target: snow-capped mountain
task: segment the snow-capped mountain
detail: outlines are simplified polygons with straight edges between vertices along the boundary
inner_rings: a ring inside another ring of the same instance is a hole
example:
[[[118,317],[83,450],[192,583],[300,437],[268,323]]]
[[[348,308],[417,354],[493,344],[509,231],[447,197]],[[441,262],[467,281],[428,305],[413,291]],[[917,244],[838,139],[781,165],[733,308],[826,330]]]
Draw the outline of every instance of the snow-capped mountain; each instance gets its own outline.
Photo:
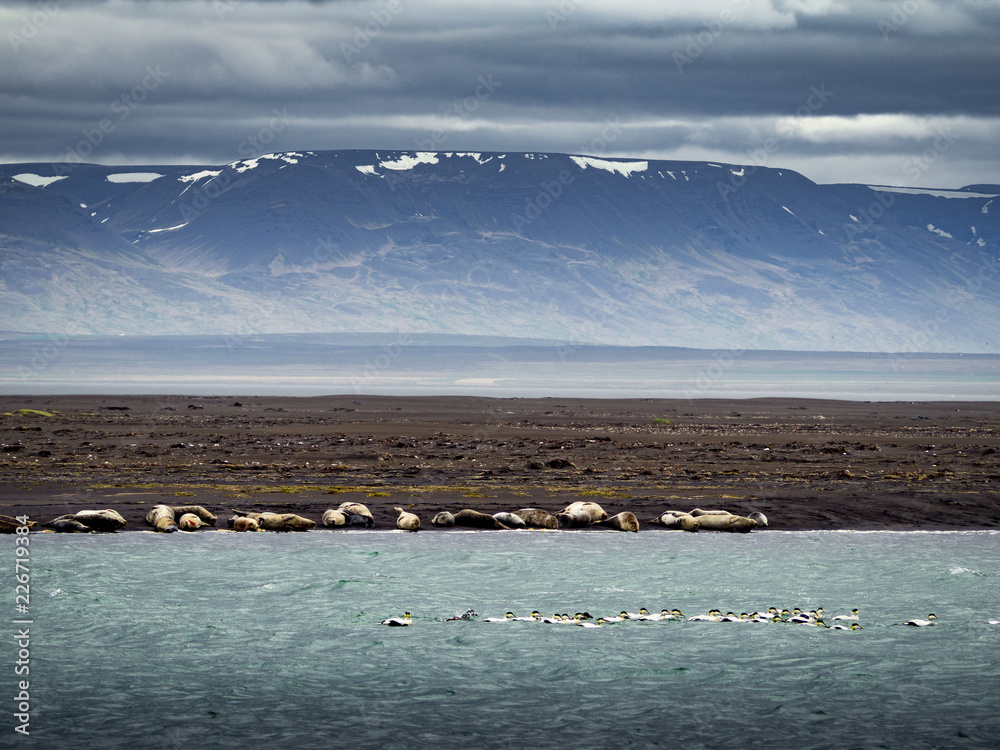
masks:
[[[348,151],[271,154],[218,166],[109,166],[17,163],[0,167],[0,329],[20,332],[166,334],[392,331],[479,334],[615,344],[767,349],[995,352],[1000,337],[1000,185],[934,190],[856,185],[818,185],[790,170],[710,163],[627,160],[556,154]]]

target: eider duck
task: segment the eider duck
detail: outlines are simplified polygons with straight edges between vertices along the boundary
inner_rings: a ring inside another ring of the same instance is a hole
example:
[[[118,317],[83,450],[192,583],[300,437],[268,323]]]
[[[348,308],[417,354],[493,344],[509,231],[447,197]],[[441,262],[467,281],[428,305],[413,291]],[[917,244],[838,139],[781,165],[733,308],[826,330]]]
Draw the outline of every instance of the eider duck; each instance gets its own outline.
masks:
[[[919,627],[924,627],[934,625],[934,620],[938,619],[935,614],[932,613],[927,616],[927,619],[923,619],[915,618],[904,622],[903,625]]]
[[[405,612],[403,618],[389,618],[381,622],[380,625],[393,626],[409,626],[412,624],[411,615],[409,612]]]

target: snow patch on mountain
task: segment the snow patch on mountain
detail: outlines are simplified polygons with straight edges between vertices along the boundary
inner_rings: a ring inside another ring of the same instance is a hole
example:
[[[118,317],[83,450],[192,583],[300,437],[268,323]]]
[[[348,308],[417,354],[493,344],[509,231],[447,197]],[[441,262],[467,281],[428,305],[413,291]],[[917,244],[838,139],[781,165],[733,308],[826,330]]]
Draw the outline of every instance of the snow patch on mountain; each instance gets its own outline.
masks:
[[[52,183],[67,178],[63,176],[46,177],[31,173],[20,173],[22,174],[13,175],[11,179],[36,187],[45,187]]]
[[[116,183],[141,183],[150,182],[163,176],[161,173],[149,172],[131,172],[129,173],[117,173],[107,175],[105,179],[109,182]]]
[[[177,178],[180,182],[195,182],[208,177],[215,177],[221,174],[221,170],[204,170],[199,172]]]
[[[576,156],[570,156],[571,160],[584,170],[589,167],[623,175],[628,178],[633,172],[645,172],[648,168],[648,161],[620,162],[612,161],[590,157]]]

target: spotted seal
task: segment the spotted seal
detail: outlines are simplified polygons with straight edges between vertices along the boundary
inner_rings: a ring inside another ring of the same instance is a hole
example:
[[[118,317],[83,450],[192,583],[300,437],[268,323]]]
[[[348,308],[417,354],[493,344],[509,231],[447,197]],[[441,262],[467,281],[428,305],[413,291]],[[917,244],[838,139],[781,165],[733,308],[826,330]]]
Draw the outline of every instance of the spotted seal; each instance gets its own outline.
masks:
[[[558,521],[555,516],[544,510],[533,508],[524,508],[513,512],[514,514],[523,520],[527,526],[536,528],[551,529],[559,529]]]
[[[455,520],[454,515],[447,511],[441,511],[434,516],[431,521],[432,525],[439,527],[451,527],[455,525]]]

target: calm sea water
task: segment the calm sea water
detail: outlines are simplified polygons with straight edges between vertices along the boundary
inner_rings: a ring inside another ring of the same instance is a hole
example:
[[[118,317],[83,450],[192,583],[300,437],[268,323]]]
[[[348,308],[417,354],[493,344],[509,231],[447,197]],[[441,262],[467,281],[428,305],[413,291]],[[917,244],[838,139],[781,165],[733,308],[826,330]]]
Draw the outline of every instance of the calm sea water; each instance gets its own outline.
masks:
[[[1000,533],[758,532],[748,535],[588,532],[423,533],[314,531],[307,534],[125,534],[78,537],[31,535],[31,737],[15,735],[11,718],[0,729],[0,747],[96,748],[523,747],[599,747],[994,748],[1000,745],[1000,626],[986,623],[1000,617]],[[716,608],[738,612],[770,607],[826,608],[829,616],[860,608],[862,631],[842,632],[796,625],[629,621],[596,629],[533,623],[485,624],[483,616],[586,611],[596,615],[676,606],[689,616]],[[8,638],[3,697],[13,699],[15,647]],[[933,612],[941,618],[933,628],[906,628],[897,623]],[[409,610],[414,626],[388,629],[378,622]],[[480,619],[446,623],[445,618],[472,608]],[[14,560],[13,538],[3,538],[0,553]]]

